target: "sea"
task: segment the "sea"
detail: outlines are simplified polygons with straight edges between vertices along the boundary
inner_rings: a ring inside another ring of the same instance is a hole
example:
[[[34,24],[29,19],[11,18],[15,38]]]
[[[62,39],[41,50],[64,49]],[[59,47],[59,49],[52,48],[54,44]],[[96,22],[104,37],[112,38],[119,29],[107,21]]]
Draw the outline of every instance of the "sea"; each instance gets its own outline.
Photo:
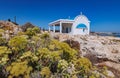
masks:
[[[120,37],[120,33],[114,33],[110,34],[104,33],[100,33],[97,35],[104,36],[109,36]]]

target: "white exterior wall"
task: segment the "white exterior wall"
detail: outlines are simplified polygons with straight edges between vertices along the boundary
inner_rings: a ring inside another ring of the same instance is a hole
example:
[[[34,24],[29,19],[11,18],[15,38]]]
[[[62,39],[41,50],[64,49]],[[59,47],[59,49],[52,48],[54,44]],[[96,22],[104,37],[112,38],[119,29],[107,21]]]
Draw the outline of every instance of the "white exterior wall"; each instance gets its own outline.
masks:
[[[87,33],[89,36],[90,32],[90,22],[89,20],[88,27],[88,31]]]
[[[89,34],[90,30],[90,23],[88,19],[83,15],[81,15],[77,16],[74,20],[76,21],[73,23],[72,30],[72,34],[75,35],[79,34],[84,35]],[[87,27],[87,31],[86,29],[83,33],[83,29],[79,29],[75,27],[80,24],[85,24]]]
[[[83,33],[83,29],[75,29],[75,32],[71,34],[78,35],[76,34],[86,35],[87,34],[87,30],[86,29]]]
[[[80,16],[79,14],[77,17],[76,16],[74,20],[64,19],[60,19],[50,23],[50,24],[48,25],[53,26],[53,31],[55,32],[55,27],[54,26],[57,25],[55,26],[60,25],[60,33],[66,33],[66,28],[68,28],[68,33],[75,35],[79,34],[84,35],[89,35],[90,31],[90,22],[86,16],[82,15],[82,12]],[[80,24],[84,24],[86,27],[87,28],[75,28]],[[70,29],[71,27],[71,31],[70,33]],[[84,29],[84,31],[82,30]],[[64,29],[63,30],[63,28],[64,28]]]

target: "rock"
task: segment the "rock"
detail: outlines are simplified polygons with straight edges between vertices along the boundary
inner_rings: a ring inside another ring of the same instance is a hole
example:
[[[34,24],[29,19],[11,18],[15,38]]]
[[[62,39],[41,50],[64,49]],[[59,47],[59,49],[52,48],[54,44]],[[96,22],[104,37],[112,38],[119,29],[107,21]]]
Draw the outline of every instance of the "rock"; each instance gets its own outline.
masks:
[[[108,76],[114,78],[116,76],[109,70],[106,71]]]
[[[109,61],[105,61],[107,62],[98,63],[94,65],[101,66],[108,66],[106,67],[111,68],[118,71],[119,73],[120,71],[120,64],[111,62]]]
[[[57,34],[57,38],[59,38],[58,40],[62,41],[71,40],[71,39],[75,41],[78,41],[80,44],[80,51],[82,54],[80,55],[85,56],[91,60],[93,64],[97,65],[98,66],[106,66],[111,70],[113,71],[107,71],[109,76],[115,77],[118,78],[120,77],[120,38],[116,37],[108,36],[100,36],[94,35],[96,36],[88,35],[77,35],[63,34],[55,33],[51,35],[54,36],[52,35],[56,36]],[[101,78],[107,78],[102,74],[101,74]]]
[[[29,22],[28,22],[22,26],[21,27],[23,31],[25,31],[29,28],[34,28],[35,26]]]
[[[120,38],[109,36],[100,36],[84,35],[76,35],[64,34],[54,33],[54,37],[56,34],[57,36],[58,37],[60,41],[72,40],[77,41],[80,43],[80,52],[82,52],[82,55],[85,56],[87,55],[85,54],[93,53],[91,54],[96,54],[95,56],[99,58],[107,58],[109,60],[116,62],[120,62],[119,60],[120,54],[120,47],[119,49],[120,45]]]
[[[17,25],[12,22],[6,21],[0,21],[0,28],[4,30],[4,34],[3,32],[2,36],[3,34],[3,38],[9,39],[11,37],[9,36],[15,35],[19,32],[20,32],[23,30],[20,28],[21,27]]]

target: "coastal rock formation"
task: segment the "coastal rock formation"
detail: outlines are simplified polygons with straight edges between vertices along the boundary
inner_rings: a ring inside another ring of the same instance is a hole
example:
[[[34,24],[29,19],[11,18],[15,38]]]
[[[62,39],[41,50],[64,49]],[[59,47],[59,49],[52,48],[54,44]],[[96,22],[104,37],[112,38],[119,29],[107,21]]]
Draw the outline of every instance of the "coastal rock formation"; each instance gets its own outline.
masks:
[[[119,71],[120,67],[120,63],[119,65],[120,61],[120,38],[118,37],[106,36],[102,36],[84,35],[85,36],[79,35],[75,35],[65,34],[61,34],[55,33],[54,36],[56,38],[60,40],[60,41],[71,40],[78,41],[80,44],[80,52],[82,53],[81,55],[86,57],[90,59],[94,65],[101,66],[107,66],[113,73],[114,71],[114,73],[116,77],[114,78],[119,78],[120,76],[119,74],[120,70]],[[53,37],[53,34],[52,35]]]
[[[71,39],[75,41],[78,41],[80,44],[80,50],[83,56],[86,56],[88,54],[93,54],[96,58],[103,59],[103,60],[106,59],[119,63],[117,62],[120,62],[120,47],[119,49],[120,45],[120,38],[109,36],[99,36],[85,35],[86,36],[78,35],[62,34],[56,34],[55,37],[59,37],[58,38],[60,41],[71,40]]]
[[[110,69],[108,70],[112,70],[108,72],[109,76],[114,77],[112,78],[116,77],[114,78],[119,78],[120,76],[119,72],[120,74],[120,64],[119,63],[115,63],[110,61],[105,61],[107,62],[98,63],[94,65],[102,67],[100,66],[106,66]],[[113,75],[113,73],[114,73],[114,74]]]
[[[2,33],[1,31],[3,38],[9,39],[10,36],[15,35],[19,32],[23,30],[20,28],[21,27],[11,22],[7,21],[0,21],[0,29],[4,30]]]

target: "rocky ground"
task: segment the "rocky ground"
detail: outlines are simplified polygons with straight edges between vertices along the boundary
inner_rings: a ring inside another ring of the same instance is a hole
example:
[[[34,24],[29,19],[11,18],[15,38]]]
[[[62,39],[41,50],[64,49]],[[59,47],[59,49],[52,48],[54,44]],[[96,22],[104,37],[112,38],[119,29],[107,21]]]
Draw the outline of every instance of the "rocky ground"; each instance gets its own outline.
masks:
[[[51,35],[54,36],[56,38],[57,38],[61,41],[67,40],[71,40],[78,41],[80,44],[80,51],[82,54],[82,56],[88,57],[92,62],[95,65],[99,66],[103,66],[103,65],[108,67],[116,76],[115,78],[120,78],[120,38],[116,37],[108,36],[98,36],[88,35],[84,36],[78,35],[73,35],[75,36],[68,34],[61,34],[55,33],[57,34],[52,35],[54,34]]]
[[[8,40],[9,39],[11,38],[9,37],[16,35],[17,33],[22,31],[22,30],[20,26],[15,24],[15,23],[7,21],[0,21],[0,31],[1,29],[0,34],[2,34],[2,37]]]

